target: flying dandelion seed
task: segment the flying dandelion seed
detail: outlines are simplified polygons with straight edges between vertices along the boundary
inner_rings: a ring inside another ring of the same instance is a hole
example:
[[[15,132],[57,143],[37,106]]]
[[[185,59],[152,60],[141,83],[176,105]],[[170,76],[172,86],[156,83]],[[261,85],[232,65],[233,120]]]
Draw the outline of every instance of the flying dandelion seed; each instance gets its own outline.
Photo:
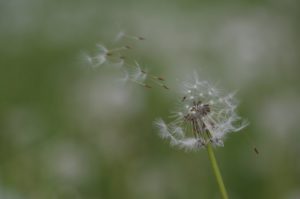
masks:
[[[215,146],[222,146],[227,133],[239,131],[249,124],[239,116],[237,115],[236,110],[238,104],[234,97],[234,93],[224,94],[211,85],[206,81],[200,81],[196,74],[194,80],[191,82],[183,82],[183,91],[178,109],[172,115],[175,119],[171,122],[167,124],[162,119],[158,119],[155,121],[155,125],[158,129],[159,133],[162,138],[170,140],[170,144],[189,151],[192,150],[197,150],[205,147],[210,143]]]
[[[81,58],[83,63],[94,69],[104,65],[108,67],[117,69],[121,72],[123,77],[117,81],[123,83],[131,82],[139,85],[145,88],[153,88],[152,83],[165,89],[170,89],[165,83],[165,79],[161,76],[154,75],[148,72],[148,70],[140,65],[136,60],[126,56],[124,56],[125,51],[133,50],[134,48],[131,42],[134,41],[141,41],[146,39],[141,36],[137,36],[126,34],[125,32],[121,32],[117,34],[114,43],[121,41],[127,43],[124,45],[112,48],[109,48],[102,44],[96,44],[96,51],[90,54],[85,52],[81,53]],[[128,40],[130,42],[128,45]]]

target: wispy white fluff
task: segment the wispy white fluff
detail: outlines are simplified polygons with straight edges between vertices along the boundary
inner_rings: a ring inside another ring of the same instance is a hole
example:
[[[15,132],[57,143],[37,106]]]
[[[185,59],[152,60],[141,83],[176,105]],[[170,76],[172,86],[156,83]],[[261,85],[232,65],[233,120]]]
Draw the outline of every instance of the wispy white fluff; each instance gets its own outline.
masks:
[[[131,74],[131,79],[136,82],[140,82],[142,83],[146,80],[147,76],[147,75],[143,70],[140,65],[136,62],[136,65]]]
[[[81,58],[83,59],[84,64],[85,64],[93,68],[97,68],[101,66],[106,64],[112,67],[121,68],[124,64],[124,59],[123,59],[121,54],[119,53],[122,51],[129,49],[129,47],[123,46],[111,49],[108,49],[107,47],[102,44],[96,44],[96,48],[94,52],[90,53],[87,53],[85,52],[81,54]]]
[[[169,132],[168,125],[160,118],[158,119],[154,122],[155,126],[159,129],[159,136],[162,138],[168,138],[172,136],[173,135]]]
[[[200,81],[196,75],[193,80],[184,82],[178,108],[173,112],[174,120],[167,124],[161,119],[157,120],[155,124],[159,131],[161,136],[166,139],[170,139],[171,145],[186,150],[197,150],[203,148],[209,143],[211,143],[215,146],[224,146],[224,140],[228,133],[239,131],[246,127],[249,123],[241,118],[236,112],[236,109],[238,105],[238,101],[234,97],[235,93],[231,93],[227,94],[216,88],[206,81]]]
[[[157,119],[154,123],[155,125],[159,130],[159,136],[164,139],[169,139],[170,141],[171,146],[174,146],[184,150],[189,151],[194,150],[198,148],[203,148],[204,146],[204,141],[201,139],[189,138],[185,138],[184,132],[183,131],[181,127],[175,126],[169,127],[171,126],[167,124],[160,118],[161,119]],[[172,130],[169,129],[172,128]]]
[[[116,36],[114,40],[114,42],[117,42],[123,39],[125,35],[126,35],[124,31],[120,31]]]

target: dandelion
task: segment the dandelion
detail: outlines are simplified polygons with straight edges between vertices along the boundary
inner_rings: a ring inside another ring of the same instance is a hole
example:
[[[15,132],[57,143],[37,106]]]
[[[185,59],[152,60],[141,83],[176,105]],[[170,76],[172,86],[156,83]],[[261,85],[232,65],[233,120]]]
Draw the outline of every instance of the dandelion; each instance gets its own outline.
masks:
[[[234,98],[234,93],[230,93],[225,95],[206,81],[200,81],[196,76],[192,82],[183,82],[182,96],[180,99],[179,106],[176,111],[174,111],[172,116],[174,120],[167,124],[162,119],[158,119],[155,124],[163,138],[169,139],[172,145],[187,150],[198,150],[206,147],[209,143],[215,146],[223,146],[227,133],[239,131],[249,124],[239,116],[237,115],[236,110],[238,103]],[[179,129],[182,133],[179,137],[177,132]]]
[[[171,146],[177,147],[186,151],[196,151],[205,148],[208,152],[209,158],[223,199],[228,199],[227,192],[213,151],[213,147],[224,146],[224,141],[229,133],[239,131],[247,126],[248,122],[240,117],[236,111],[238,103],[235,97],[235,93],[231,93],[227,94],[216,88],[206,81],[200,81],[196,73],[193,80],[184,82],[183,81],[181,95],[178,101],[179,105],[176,110],[172,112],[173,121],[167,123],[162,119],[157,119],[154,123],[158,129],[160,138],[169,140]],[[84,58],[89,65],[96,67],[106,64],[109,66],[114,66],[122,72],[124,76],[121,81],[126,82],[130,81],[146,88],[152,88],[153,83],[169,91],[169,87],[165,84],[165,77],[154,75],[136,61],[133,61],[129,58],[124,56],[123,52],[134,48],[130,45],[126,45],[110,49],[99,43],[96,53],[90,55],[85,53]],[[120,32],[115,39],[115,42],[125,39],[134,40],[145,40],[145,38],[136,36],[129,35],[124,32]],[[254,152],[258,153],[257,148]]]
[[[157,119],[154,125],[158,128],[160,137],[169,140],[171,145],[187,151],[192,151],[199,150],[204,148],[207,149],[209,157],[216,179],[218,183],[221,195],[223,199],[228,199],[228,195],[216,160],[212,146],[223,146],[227,134],[231,132],[235,132],[240,130],[247,126],[249,122],[247,122],[237,115],[236,110],[238,103],[234,97],[234,93],[224,94],[206,81],[200,81],[196,74],[193,81],[183,83],[182,95],[179,102],[179,106],[172,116],[174,119],[172,122],[168,123],[161,119]]]

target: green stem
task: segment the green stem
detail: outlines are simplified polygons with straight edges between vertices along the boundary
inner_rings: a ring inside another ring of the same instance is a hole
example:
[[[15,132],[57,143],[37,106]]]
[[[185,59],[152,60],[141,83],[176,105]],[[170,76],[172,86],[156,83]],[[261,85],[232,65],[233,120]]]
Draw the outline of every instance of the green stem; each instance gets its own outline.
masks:
[[[223,181],[222,176],[219,169],[214,153],[213,149],[210,143],[207,145],[207,149],[209,157],[214,173],[215,176],[221,193],[222,199],[228,199],[228,197],[226,189]]]

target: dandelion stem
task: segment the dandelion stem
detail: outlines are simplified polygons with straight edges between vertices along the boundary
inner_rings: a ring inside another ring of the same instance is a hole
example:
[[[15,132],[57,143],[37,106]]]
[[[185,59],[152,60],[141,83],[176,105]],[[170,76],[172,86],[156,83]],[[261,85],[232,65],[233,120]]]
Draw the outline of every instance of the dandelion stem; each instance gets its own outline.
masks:
[[[215,176],[221,193],[222,199],[228,199],[227,191],[226,190],[222,177],[221,173],[219,169],[217,161],[215,157],[213,149],[210,143],[207,144],[207,149],[209,157],[213,170]]]

